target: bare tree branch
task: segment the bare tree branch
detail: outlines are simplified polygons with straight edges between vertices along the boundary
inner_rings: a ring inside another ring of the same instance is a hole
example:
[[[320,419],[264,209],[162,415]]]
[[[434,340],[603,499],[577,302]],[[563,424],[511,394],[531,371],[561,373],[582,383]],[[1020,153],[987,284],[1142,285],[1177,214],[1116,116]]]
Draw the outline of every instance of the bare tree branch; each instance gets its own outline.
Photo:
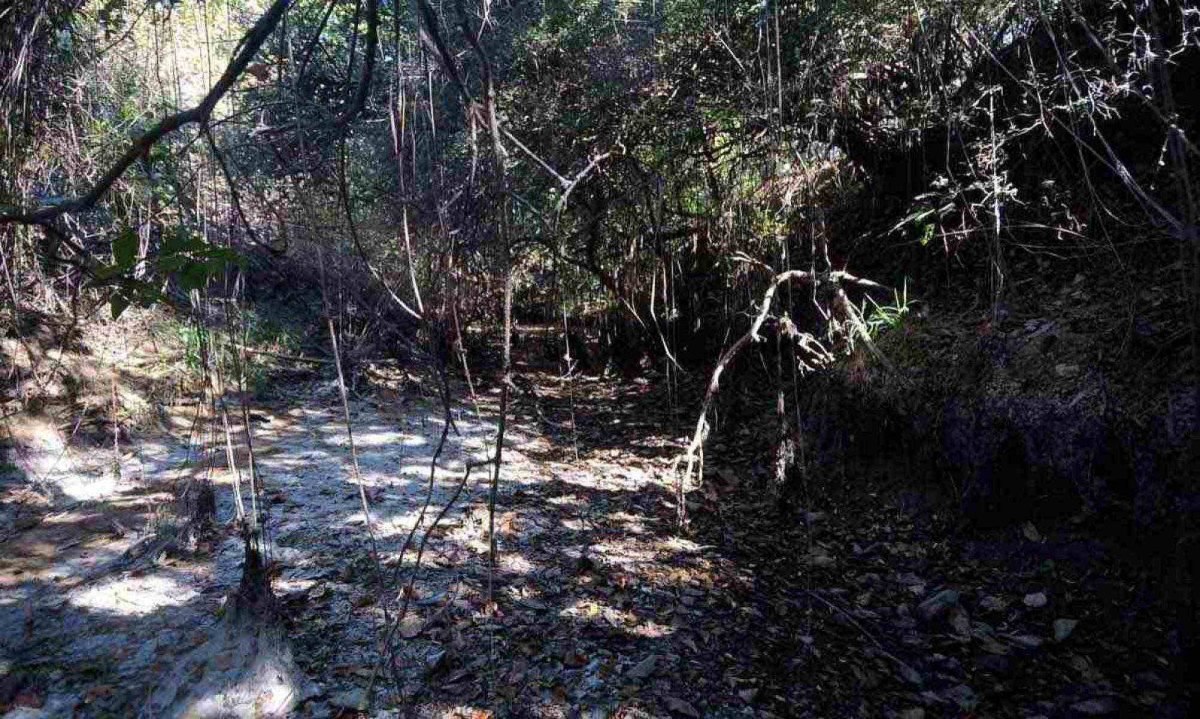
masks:
[[[155,143],[167,135],[187,125],[207,121],[220,101],[233,86],[278,24],[289,4],[289,0],[275,0],[270,7],[240,41],[234,56],[217,82],[196,106],[164,118],[136,139],[117,162],[110,167],[88,192],[69,201],[27,212],[12,212],[0,213],[0,223],[45,224],[60,216],[89,209],[99,201],[135,162],[147,154]]]

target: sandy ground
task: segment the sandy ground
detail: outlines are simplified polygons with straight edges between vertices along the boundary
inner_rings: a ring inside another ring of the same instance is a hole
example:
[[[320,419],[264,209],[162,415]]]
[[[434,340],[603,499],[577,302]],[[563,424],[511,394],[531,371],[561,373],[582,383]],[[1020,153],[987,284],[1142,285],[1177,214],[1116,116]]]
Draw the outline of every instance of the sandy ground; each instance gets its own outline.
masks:
[[[200,472],[197,450],[175,436],[142,437],[127,445],[118,475],[111,447],[73,448],[49,428],[33,425],[20,438],[19,465],[50,497],[36,523],[16,521],[4,541],[0,572],[0,668],[20,685],[9,692],[16,707],[7,716],[104,716],[139,711],[173,661],[207,639],[240,575],[242,541],[232,533],[233,497],[230,472],[216,467],[220,532],[206,547],[130,562],[126,553],[145,544],[175,482]],[[431,462],[443,428],[441,407],[431,398],[400,398],[387,405],[359,400],[351,408],[359,474],[370,505],[370,533],[363,513],[341,406],[331,388],[315,385],[289,399],[254,408],[254,440],[269,520],[275,591],[287,616],[298,663],[307,673],[299,714],[330,717],[359,702],[379,662],[379,637],[401,601],[396,590],[410,579],[412,552],[398,568],[396,552],[420,514],[431,485],[430,518],[443,507],[459,486],[466,460],[487,457],[496,428],[465,405],[453,408],[454,422],[430,483]],[[552,564],[597,561],[612,549],[612,568],[631,570],[656,556],[653,548],[589,547],[583,540],[589,513],[569,491],[533,504],[545,485],[636,489],[651,478],[624,463],[595,462],[585,471],[548,461],[549,443],[535,432],[509,427],[496,536],[501,557],[489,583],[486,518],[487,471],[478,469],[428,543],[404,621],[395,633],[402,647],[398,673],[376,681],[381,703],[395,703],[396,677],[402,677],[404,695],[427,715],[454,715],[456,706],[430,694],[432,677],[446,680],[448,649],[436,626],[465,619],[468,633],[495,633],[486,599],[490,582],[496,601],[513,601],[536,613],[546,609],[524,578],[553,569]],[[555,546],[540,563],[530,544],[554,530],[575,539]],[[632,538],[644,529],[632,514],[623,519]],[[538,698],[552,704],[570,704],[548,688]],[[595,611],[567,604],[564,614]]]
[[[735,425],[713,445],[707,483],[689,496],[694,534],[677,533],[671,468],[684,436],[667,385],[579,378],[569,385],[545,374],[536,378],[541,400],[520,394],[509,430],[495,516],[496,567],[488,565],[488,473],[477,472],[426,542],[419,571],[399,549],[426,501],[433,453],[443,427],[438,402],[419,396],[366,397],[352,403],[355,447],[371,518],[364,517],[340,403],[330,384],[298,385],[253,408],[255,444],[269,522],[271,577],[281,619],[264,634],[232,633],[228,598],[241,580],[242,541],[231,528],[234,496],[222,452],[213,473],[218,495],[218,529],[194,547],[143,552],[174,484],[206,469],[185,443],[190,420],[178,417],[174,431],[128,440],[116,474],[111,444],[66,446],[48,427],[26,426],[17,458],[36,486],[7,477],[0,505],[0,703],[7,718],[167,716],[155,703],[166,685],[198,716],[223,716],[214,678],[294,666],[296,680],[283,684],[290,716],[315,718],[386,717],[470,718],[503,717],[1065,716],[1187,716],[1187,697],[1177,692],[1168,616],[1131,590],[1141,585],[1080,529],[1023,526],[963,536],[934,497],[859,472],[816,475],[803,507],[782,515],[760,475],[762,442],[751,423]],[[458,489],[465,461],[487,456],[497,396],[488,394],[480,422],[470,404],[454,405],[454,428],[433,473],[431,509],[437,513]],[[273,663],[264,648],[282,643],[290,659]],[[380,647],[393,626],[394,666]]]

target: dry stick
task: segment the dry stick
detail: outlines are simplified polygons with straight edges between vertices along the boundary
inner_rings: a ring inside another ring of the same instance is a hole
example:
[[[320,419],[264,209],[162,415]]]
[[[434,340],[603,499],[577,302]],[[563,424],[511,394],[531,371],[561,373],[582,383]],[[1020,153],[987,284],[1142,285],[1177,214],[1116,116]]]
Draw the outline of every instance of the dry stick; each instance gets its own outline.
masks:
[[[1197,198],[1190,170],[1185,136],[1177,121],[1168,126],[1167,140],[1177,192],[1182,204],[1182,229],[1178,238],[1180,242],[1180,257],[1185,293],[1189,308],[1192,362],[1194,372],[1193,399],[1200,400],[1200,383],[1194,380],[1200,376],[1200,237],[1196,228]],[[1164,59],[1168,49],[1162,47],[1161,32],[1154,44],[1158,47],[1152,64],[1157,70],[1156,83],[1159,89],[1166,115],[1172,118],[1177,117],[1177,108],[1171,84],[1169,65]],[[1156,8],[1150,4],[1149,11],[1155,29],[1161,26]],[[1200,447],[1200,438],[1193,438],[1192,449]]]
[[[1002,221],[1001,216],[1002,208],[1000,178],[998,167],[998,146],[996,130],[994,100],[995,96],[994,92],[989,94],[990,154],[991,165],[993,224],[992,242],[990,247],[992,268],[992,321],[997,322],[999,315],[999,307],[1004,291],[1005,272],[1003,250],[1001,242]]]
[[[239,523],[244,523],[245,517],[245,508],[241,490],[241,476],[232,442],[232,433],[222,387],[224,383],[220,370],[220,357],[213,357],[213,370],[210,376],[211,390],[213,394],[214,409],[219,406],[220,414],[224,432],[227,463],[227,468],[232,475],[236,513],[236,517]]]
[[[338,384],[352,462],[353,472],[371,548],[371,553],[376,569],[376,584],[382,591],[382,574],[379,553],[364,483],[361,475],[353,432],[347,392],[342,368],[340,351],[332,318],[327,316],[327,323],[330,334],[335,366],[337,370]],[[385,605],[385,619],[387,610]]]
[[[327,282],[324,270],[324,252],[318,249],[318,266],[320,273],[320,286],[334,357],[334,363],[337,369],[339,391],[351,454],[353,473],[359,492],[360,501],[364,516],[364,522],[368,533],[375,573],[377,588],[382,594],[383,588],[383,576],[382,565],[372,524],[369,506],[361,476],[353,434],[347,394],[336,330],[333,322],[327,288]],[[386,602],[383,606],[385,625],[390,624]],[[368,691],[367,700],[370,701],[372,692]]]
[[[284,354],[255,348],[243,345],[238,345],[237,349],[244,353],[260,355],[293,362],[320,365],[326,365],[333,362],[327,359]]]
[[[208,394],[210,415],[207,428],[205,481],[212,486],[214,472],[219,451],[219,440],[217,436],[218,399],[216,388],[211,341],[200,315],[200,290],[192,290],[188,295],[193,309],[198,341],[197,349],[199,356],[204,383],[202,392]],[[235,500],[239,497],[235,491]]]
[[[401,593],[403,601],[394,618],[389,625],[383,641],[389,652],[389,663],[398,695],[402,689],[402,683],[396,666],[393,642],[395,633],[400,627],[408,612],[415,583],[415,578],[420,568],[427,542],[430,536],[453,506],[469,481],[472,470],[496,462],[494,456],[486,460],[467,463],[464,474],[454,493],[439,512],[423,535],[418,547],[417,554],[405,588]],[[370,698],[378,673],[378,663],[373,669],[368,685],[367,694]],[[399,562],[398,567],[403,565]]]
[[[449,382],[446,365],[443,361],[439,366],[439,374],[443,404],[443,428],[430,463],[430,470],[425,501],[418,517],[411,528],[400,550],[390,583],[395,584],[403,567],[404,558],[431,505],[437,466],[447,440],[449,431],[453,424]],[[426,531],[419,546],[419,551],[404,592],[404,601],[395,621],[389,626],[382,641],[383,649],[387,651],[390,669],[399,695],[402,687],[395,659],[394,635],[407,613],[408,604],[427,541],[434,530],[453,505],[470,475],[472,464],[468,463],[466,475],[453,496]],[[463,366],[470,386],[470,372],[459,332],[458,340]],[[480,416],[477,398],[472,387],[471,392],[474,401],[477,420]],[[378,671],[377,665],[373,671],[370,683],[372,688]],[[458,328],[456,305],[453,309],[457,332]],[[482,467],[486,462],[474,464]]]
[[[417,280],[413,253],[410,238],[407,211],[407,204],[402,209],[402,222],[405,246],[407,255],[410,280],[418,310],[422,314],[424,314],[424,308]]]
[[[463,35],[481,59],[485,99],[482,118],[478,118],[480,112],[464,82],[452,55],[447,49],[441,37],[436,15],[427,0],[416,0],[429,34],[422,38],[434,45],[433,53],[440,57],[443,67],[450,76],[468,108],[468,120],[473,123],[477,119],[488,126],[493,138],[493,148],[499,152],[502,159],[509,156],[499,139],[502,134],[556,181],[564,193],[558,205],[564,206],[568,197],[578,184],[601,162],[613,153],[609,152],[594,156],[580,173],[571,179],[567,179],[517,138],[508,128],[503,126],[494,110],[494,91],[490,61],[479,43],[477,36],[464,26]]]
[[[579,462],[579,448],[574,393],[574,384],[572,379],[574,364],[570,349],[568,317],[567,312],[565,298],[561,296],[561,287],[560,296],[563,320],[563,338],[565,352],[564,356],[566,367],[565,380],[567,384],[567,392],[570,410],[573,450],[575,462]]]
[[[684,454],[676,458],[673,470],[676,474],[676,484],[677,522],[680,529],[687,529],[687,516],[685,499],[686,483],[691,479],[695,465],[699,462],[697,476],[703,476],[703,444],[707,437],[709,428],[707,415],[718,390],[720,377],[729,363],[751,339],[751,332],[743,335],[721,355],[712,373],[701,408],[700,415],[691,441]],[[678,474],[678,465],[683,458],[687,461],[686,470],[683,474]]]
[[[396,584],[403,566],[404,557],[411,546],[412,541],[416,533],[423,523],[428,510],[431,505],[435,485],[436,471],[440,457],[444,449],[452,423],[451,407],[448,382],[444,366],[439,369],[439,375],[442,381],[441,392],[443,403],[443,427],[437,444],[430,461],[429,472],[426,495],[421,509],[406,537],[397,556],[396,565],[389,584]]]
[[[361,243],[356,223],[354,219],[347,179],[347,162],[345,140],[344,136],[339,142],[338,187],[341,203],[351,238],[353,246],[371,274],[381,285],[396,304],[414,319],[421,320],[422,314],[410,306],[398,296],[376,267],[372,263]]]
[[[211,152],[219,167],[226,182],[230,195],[231,203],[245,230],[248,238],[255,246],[262,247],[275,256],[282,256],[283,252],[261,241],[256,231],[250,222],[243,208],[241,197],[231,172],[223,155],[220,150],[212,133],[209,125],[206,120],[201,126],[201,132],[205,136]]]
[[[118,415],[119,408],[117,392],[116,374],[114,370],[110,378],[111,401],[112,407],[113,442],[115,475],[119,481],[122,475],[121,459],[119,441],[119,427],[120,425]]]
[[[465,344],[463,338],[458,313],[457,301],[451,303],[454,324],[456,335],[456,343],[459,356],[463,369],[465,378],[471,398],[477,421],[482,419],[478,398],[474,385],[466,354]]]
[[[1144,211],[1153,219],[1157,218],[1178,234],[1184,233],[1183,223],[1151,196],[1136,180],[1108,142],[1095,118],[1088,115],[1095,138],[1103,146],[1103,155],[1082,138],[1076,130],[1055,116],[1051,116],[1052,121],[1071,136],[1075,141],[1077,146],[1087,151],[1119,179],[1126,188],[1142,206]],[[994,64],[1012,80],[1026,97],[1032,98],[1036,95],[1028,90],[991,50],[985,45],[985,50]],[[981,44],[980,40],[972,31],[967,30],[971,40]],[[1082,97],[1082,93],[1072,83],[1072,89]],[[1066,68],[1066,63],[1059,50],[1061,64]],[[959,42],[965,45],[966,40],[956,35]]]
[[[888,651],[878,639],[872,634],[851,614],[845,609],[832,602],[813,590],[805,589],[807,595],[816,599],[832,610],[842,615],[864,636],[874,644],[882,656],[892,661],[899,666],[906,677],[919,677],[919,674],[906,663]]]
[[[350,106],[334,122],[340,127],[344,126],[354,119],[364,108],[370,91],[370,87],[376,61],[378,41],[379,7],[379,0],[366,0],[366,20],[367,24],[366,43],[364,64]],[[351,63],[353,63],[353,53],[351,53]]]
[[[265,555],[266,546],[261,535],[259,499],[261,493],[259,488],[249,413],[245,400],[245,367],[244,358],[234,338],[235,326],[229,303],[224,308],[227,334],[229,338],[228,344],[234,364],[233,369],[235,373],[239,407],[242,418],[247,451],[248,482],[250,491],[251,509],[251,520],[249,526],[255,541],[259,543],[259,550]],[[240,276],[234,283],[234,301],[241,294],[242,280]],[[241,342],[245,342],[244,335]]]
[[[307,67],[311,60],[312,55],[319,43],[321,37],[333,11],[338,3],[338,0],[329,0],[326,10],[317,26],[312,36],[301,52],[301,59],[296,77],[297,83],[301,81],[305,74]]]
[[[679,372],[686,371],[678,362],[663,332],[656,313],[656,303],[657,283],[658,273],[656,267],[651,272],[652,279],[649,312],[653,325],[667,360],[668,375],[672,368]],[[666,289],[666,280],[664,271],[664,294]]]
[[[816,274],[812,271],[790,270],[776,275],[765,292],[757,315],[750,329],[722,353],[711,375],[692,438],[685,452],[675,460],[676,484],[677,518],[679,529],[685,529],[687,524],[686,504],[685,500],[686,484],[695,476],[699,482],[703,475],[703,446],[709,431],[707,417],[719,388],[719,380],[728,365],[748,343],[764,341],[759,332],[769,314],[773,299],[780,285],[793,281],[812,282]],[[830,273],[830,280],[855,284],[869,288],[882,288],[882,285],[838,271]],[[862,333],[870,347],[875,348],[848,298],[844,303],[855,327]],[[678,474],[678,465],[686,459],[686,468],[682,474]],[[839,288],[839,297],[845,298],[844,291]]]
[[[501,139],[499,122],[496,110],[491,62],[478,40],[466,27],[465,16],[460,1],[460,12],[465,17],[461,28],[466,39],[479,57],[482,70],[486,118],[492,140],[493,160],[496,164],[504,199],[501,205],[500,236],[504,276],[503,303],[503,356],[502,365],[503,377],[501,389],[500,412],[488,504],[489,566],[487,589],[487,611],[490,616],[495,611],[494,588],[497,548],[494,527],[495,510],[502,459],[512,378],[511,346],[512,342],[512,307],[514,282],[511,241],[508,222],[511,205],[505,161],[507,154]],[[489,650],[492,656],[488,667],[494,671],[495,657],[494,624],[489,622]],[[495,684],[492,680],[489,685],[489,693]]]
[[[449,386],[444,363],[440,367],[441,391],[443,403],[443,426],[436,449],[431,459],[426,496],[420,512],[413,524],[399,552],[391,583],[396,583],[403,568],[404,558],[410,547],[416,533],[423,523],[433,498],[438,462],[445,446],[450,429],[453,425]],[[386,652],[397,694],[401,694],[402,688],[396,659],[397,651],[393,642],[395,633],[407,612],[407,603],[412,594],[415,578],[419,570],[425,543],[445,512],[457,497],[457,492],[444,511],[440,513],[423,537],[418,555],[410,574],[406,590],[401,592],[404,601],[395,622],[390,625],[385,635],[382,649]]]

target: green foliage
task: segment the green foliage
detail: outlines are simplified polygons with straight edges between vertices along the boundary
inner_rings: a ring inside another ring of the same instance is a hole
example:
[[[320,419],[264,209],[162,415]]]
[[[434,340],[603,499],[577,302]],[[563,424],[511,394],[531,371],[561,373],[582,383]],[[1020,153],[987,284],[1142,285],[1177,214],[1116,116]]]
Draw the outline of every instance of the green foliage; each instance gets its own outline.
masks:
[[[860,312],[863,319],[868,333],[874,340],[886,332],[893,331],[902,327],[909,315],[913,305],[908,296],[907,283],[906,278],[901,291],[893,290],[893,302],[882,305],[868,295],[864,300]]]
[[[118,318],[131,304],[147,307],[164,300],[159,286],[163,280],[173,277],[182,291],[188,291],[203,288],[211,278],[223,273],[229,265],[245,267],[245,259],[235,251],[210,244],[183,227],[179,228],[163,242],[157,254],[143,258],[138,257],[139,239],[135,231],[127,227],[120,231],[112,243],[112,264],[99,266],[93,270],[90,286],[96,288],[111,287],[109,302],[113,319]],[[134,275],[137,269],[143,269],[141,276]]]
[[[0,454],[0,476],[8,480],[12,479],[21,480],[24,478],[24,474],[20,467],[4,458]],[[4,447],[0,447],[0,451],[3,451]]]
[[[192,372],[199,372],[202,367],[201,351],[204,340],[204,330],[194,323],[178,323],[174,329],[178,339],[183,345],[185,366]]]

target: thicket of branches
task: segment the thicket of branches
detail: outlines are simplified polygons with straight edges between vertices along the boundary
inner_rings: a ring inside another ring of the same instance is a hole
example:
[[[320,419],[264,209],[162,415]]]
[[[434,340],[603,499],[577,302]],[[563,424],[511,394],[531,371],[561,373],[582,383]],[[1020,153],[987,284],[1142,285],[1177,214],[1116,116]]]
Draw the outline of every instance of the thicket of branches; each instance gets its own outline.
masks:
[[[518,316],[549,321],[561,312],[603,327],[612,360],[631,371],[650,362],[670,372],[719,364],[711,384],[742,342],[778,334],[802,370],[828,365],[866,336],[860,309],[867,294],[885,299],[910,276],[925,289],[966,285],[991,312],[1001,312],[1030,271],[1051,285],[1072,276],[1079,262],[1101,263],[1132,288],[1154,276],[1173,289],[1153,320],[1173,327],[1166,349],[1196,351],[1197,253],[1194,163],[1199,13],[1189,3],[1164,1],[782,2],[562,2],[404,3],[370,0],[74,2],[42,0],[6,8],[0,44],[4,115],[0,188],[0,233],[11,314],[86,312],[106,301],[116,315],[132,303],[174,302],[243,285],[286,286],[292,276],[315,282],[318,267],[340,278],[338,321],[372,325],[411,347],[417,331],[442,354],[472,325],[493,330],[513,297]],[[361,334],[345,330],[348,355]]]
[[[762,290],[761,262],[776,272],[811,266],[815,234],[830,248],[831,263],[900,267],[987,258],[990,301],[1000,301],[1011,283],[1007,260],[1025,250],[1069,257],[1115,250],[1129,259],[1147,244],[1194,249],[1190,174],[1196,12],[1184,3],[975,2],[925,7],[908,3],[455,3],[303,2],[38,2],[8,9],[3,38],[5,252],[12,274],[39,273],[65,298],[76,298],[89,278],[119,289],[124,299],[156,299],[126,279],[180,272],[162,251],[180,233],[265,256],[325,249],[355,258],[403,313],[415,317],[449,293],[447,279],[474,278],[457,298],[468,321],[491,317],[502,264],[500,228],[508,225],[522,306],[534,313],[543,276],[555,275],[577,309],[609,306],[619,311],[648,352],[709,359],[712,347],[686,353]],[[511,179],[499,183],[491,153],[499,153]],[[136,262],[128,261],[122,236],[137,235]]]

